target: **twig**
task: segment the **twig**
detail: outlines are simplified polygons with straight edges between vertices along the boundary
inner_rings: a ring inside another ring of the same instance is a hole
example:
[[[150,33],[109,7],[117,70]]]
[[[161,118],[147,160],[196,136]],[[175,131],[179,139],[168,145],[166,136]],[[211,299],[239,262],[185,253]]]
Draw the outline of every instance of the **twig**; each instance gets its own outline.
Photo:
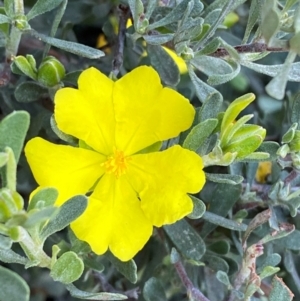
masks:
[[[177,273],[186,289],[187,289],[187,292],[191,300],[198,301],[211,301],[203,295],[200,290],[195,287],[189,278],[182,263],[179,261],[177,261],[174,265]]]
[[[259,53],[267,51],[268,52],[288,52],[289,50],[290,49],[279,47],[270,47],[266,44],[264,43],[254,42],[256,43],[233,46],[235,47],[234,48],[237,52],[242,54],[249,53]],[[217,57],[222,57],[229,56],[229,53],[223,48],[218,48],[214,53],[210,54],[210,56]]]
[[[125,38],[126,30],[126,24],[128,19],[130,15],[130,12],[129,7],[124,5],[120,4],[118,8],[119,16],[119,21],[118,36],[116,45],[114,53],[114,58],[112,64],[112,72],[115,77],[117,76],[123,63],[123,55]]]

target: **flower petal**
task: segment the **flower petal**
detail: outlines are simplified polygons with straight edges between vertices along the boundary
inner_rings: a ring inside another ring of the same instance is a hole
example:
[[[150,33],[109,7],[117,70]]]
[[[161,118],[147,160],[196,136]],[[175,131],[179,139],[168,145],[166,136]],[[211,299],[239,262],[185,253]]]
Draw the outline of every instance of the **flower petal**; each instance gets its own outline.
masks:
[[[99,182],[94,192],[89,199],[88,209],[70,226],[78,238],[89,243],[93,251],[98,254],[103,254],[109,248],[114,255],[123,261],[129,260],[145,245],[152,233],[152,225],[146,217],[140,207],[140,203],[133,189],[123,177],[116,179],[114,175],[105,174]]]
[[[108,155],[112,153],[114,142],[115,123],[114,110],[112,102],[112,94],[114,82],[95,68],[89,68],[81,73],[78,81],[79,89],[67,88],[60,89],[55,95],[55,119],[60,130],[66,133],[74,136],[86,142],[90,146],[102,154]]]
[[[90,150],[63,145],[57,145],[49,142],[41,138],[34,138],[28,142],[25,148],[25,152],[29,165],[38,184],[42,186],[52,186],[58,189],[59,193],[59,197],[55,204],[60,205],[72,196],[79,194],[85,194],[104,173],[104,168],[100,166],[105,160],[105,156]]]
[[[203,167],[202,159],[194,152],[184,149],[179,146],[173,146],[165,151],[153,153],[135,155],[131,157],[126,175],[129,182],[137,192],[141,201],[141,207],[148,219],[156,226],[173,223],[182,218],[191,212],[193,208],[192,202],[186,193],[196,193],[202,188],[205,182],[205,175],[202,169]]]
[[[169,88],[162,88],[158,74],[152,67],[143,66],[133,70],[115,83],[113,94],[113,98],[116,120],[116,143],[118,148],[122,150],[128,155],[133,154],[150,145],[156,142],[165,140],[174,137],[191,126],[194,117],[195,111],[189,101],[177,92]]]

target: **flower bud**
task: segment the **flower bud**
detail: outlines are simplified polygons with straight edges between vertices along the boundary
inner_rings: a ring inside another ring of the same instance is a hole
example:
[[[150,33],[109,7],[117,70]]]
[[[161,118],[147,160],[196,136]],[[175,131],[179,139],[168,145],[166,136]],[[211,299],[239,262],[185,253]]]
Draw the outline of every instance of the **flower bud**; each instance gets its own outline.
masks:
[[[61,62],[54,57],[53,56],[49,56],[45,58],[41,64],[38,69],[38,77],[37,75],[38,82],[47,87],[52,87],[58,84],[64,78],[65,74],[65,69]]]
[[[37,76],[36,71],[37,73],[37,71],[34,64],[35,61],[33,56],[26,56],[26,58],[23,56],[18,56],[14,58],[13,63],[17,68],[16,69],[18,70],[14,70],[12,65],[12,71],[15,73],[20,74],[24,74],[33,79],[36,80]],[[29,57],[29,61],[28,59]]]

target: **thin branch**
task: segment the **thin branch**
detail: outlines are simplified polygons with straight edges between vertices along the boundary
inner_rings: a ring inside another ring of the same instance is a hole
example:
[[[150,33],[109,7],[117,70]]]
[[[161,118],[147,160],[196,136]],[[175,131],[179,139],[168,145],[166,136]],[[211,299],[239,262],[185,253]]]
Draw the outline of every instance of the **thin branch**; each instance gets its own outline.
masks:
[[[115,77],[118,75],[123,64],[123,58],[124,46],[126,30],[126,25],[127,21],[130,16],[130,12],[129,7],[124,5],[120,4],[118,8],[119,18],[119,24],[117,41],[114,54],[114,58],[112,64],[112,72]]]
[[[247,53],[252,53],[271,52],[287,52],[290,50],[289,49],[281,47],[270,47],[266,44],[264,43],[254,42],[256,43],[233,46],[238,53],[244,54]],[[210,56],[217,57],[224,57],[229,56],[229,53],[223,48],[218,48],[214,53],[210,54]]]
[[[200,290],[195,287],[189,278],[182,263],[179,261],[177,261],[174,265],[175,268],[177,273],[186,289],[187,289],[187,292],[190,298],[191,299],[195,301],[211,301],[203,295]]]

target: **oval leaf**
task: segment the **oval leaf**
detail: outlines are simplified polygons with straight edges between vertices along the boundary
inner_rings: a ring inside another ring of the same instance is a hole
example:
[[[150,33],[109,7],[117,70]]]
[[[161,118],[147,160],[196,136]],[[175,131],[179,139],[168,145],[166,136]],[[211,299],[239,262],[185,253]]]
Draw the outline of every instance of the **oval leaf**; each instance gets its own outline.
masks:
[[[83,213],[87,206],[87,198],[84,196],[78,195],[80,196],[75,196],[66,202],[60,207],[60,211],[49,222],[42,230],[41,234],[40,235],[41,239],[44,240],[50,235],[63,229],[67,226],[74,220],[78,217]]]
[[[162,80],[166,85],[175,86],[179,83],[180,77],[180,75],[178,67],[174,61],[166,51],[159,45],[152,45],[148,44],[147,47],[147,51],[150,59],[153,66],[159,74]]]
[[[29,299],[30,290],[26,282],[17,274],[1,266],[0,267],[0,300],[11,301],[28,301]]]
[[[51,269],[50,276],[56,281],[58,281],[67,284],[71,283],[77,280],[82,274],[84,269],[84,265],[82,261],[77,255],[77,254],[71,251],[64,253],[55,263]]]
[[[171,225],[164,226],[164,229],[178,250],[187,258],[197,262],[201,259],[206,249],[205,244],[202,239],[196,231],[183,219]]]

